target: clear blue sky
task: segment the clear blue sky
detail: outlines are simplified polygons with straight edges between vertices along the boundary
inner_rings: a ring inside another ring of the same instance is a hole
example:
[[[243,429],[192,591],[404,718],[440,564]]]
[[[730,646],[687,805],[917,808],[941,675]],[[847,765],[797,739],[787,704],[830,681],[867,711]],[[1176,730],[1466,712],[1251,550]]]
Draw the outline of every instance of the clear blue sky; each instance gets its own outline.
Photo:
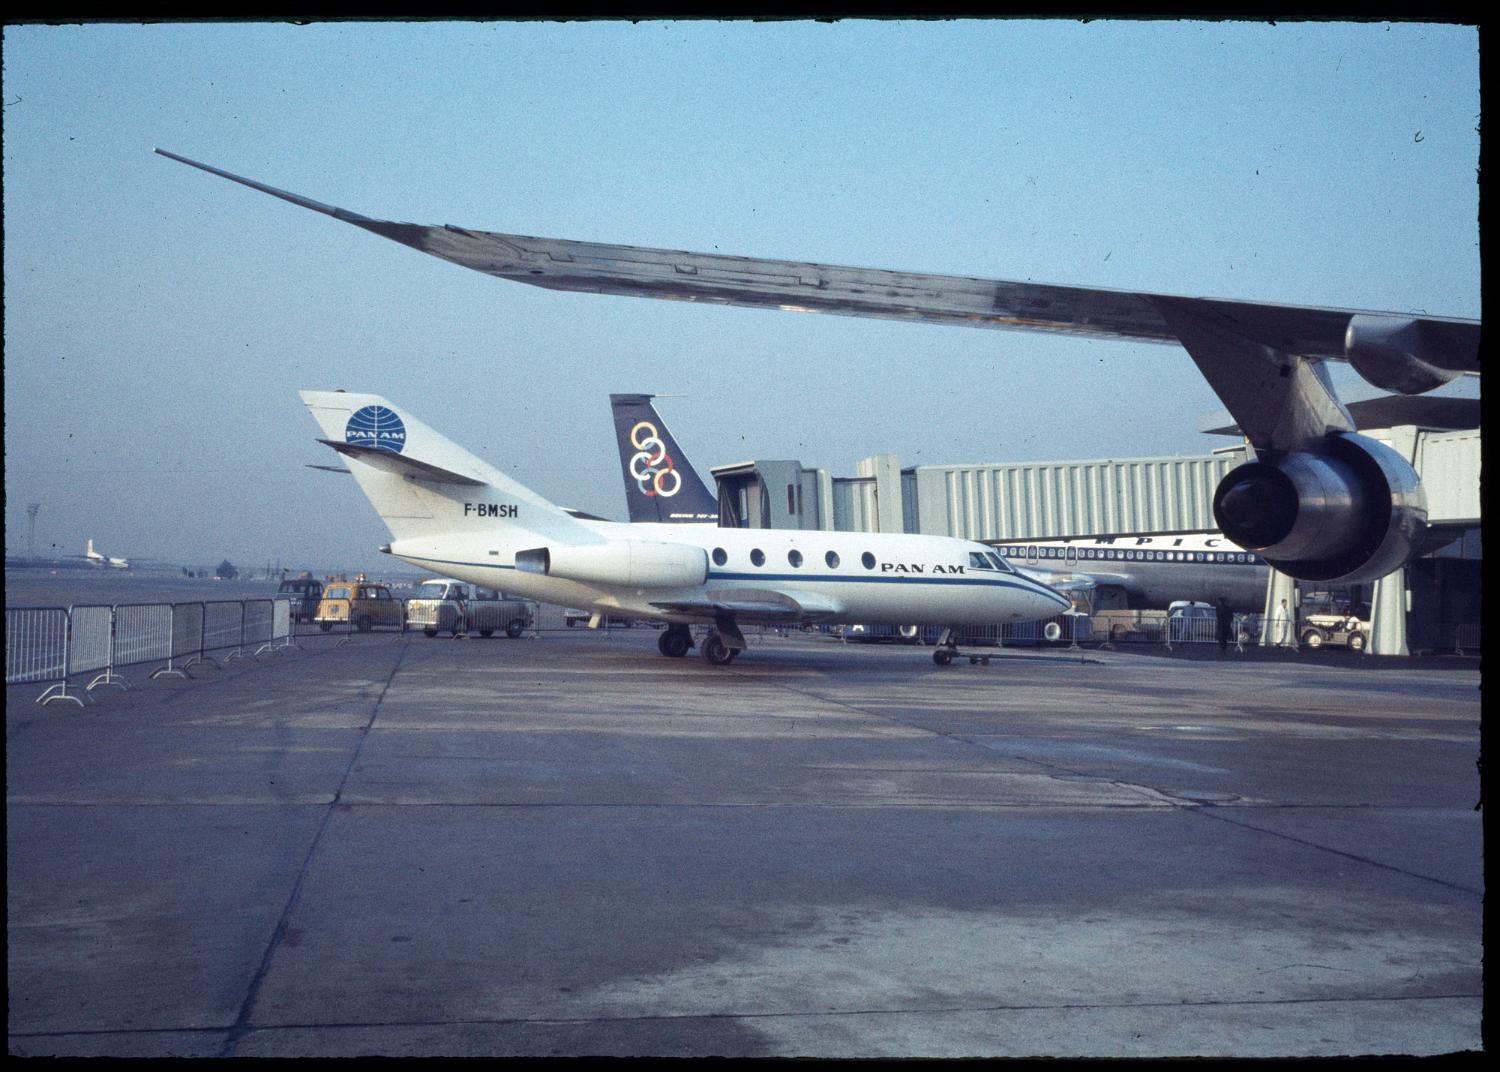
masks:
[[[893,450],[905,464],[1196,454],[1223,443],[1195,431],[1218,402],[1178,348],[541,291],[484,277],[154,155],[156,145],[310,197],[378,217],[550,236],[890,268],[1307,304],[1478,316],[1478,30],[1445,24],[945,21],[941,22],[284,24],[9,26],[3,31],[6,548],[25,548],[25,503],[39,501],[38,547],[79,554],[86,536],[106,551],[195,563],[373,564],[386,534],[351,480],[303,467],[332,461],[294,392],[307,386],[380,392],[553,500],[622,519],[625,512],[606,395],[627,390],[686,395],[660,407],[698,468],[756,457],[789,458],[852,475],[857,458]]]

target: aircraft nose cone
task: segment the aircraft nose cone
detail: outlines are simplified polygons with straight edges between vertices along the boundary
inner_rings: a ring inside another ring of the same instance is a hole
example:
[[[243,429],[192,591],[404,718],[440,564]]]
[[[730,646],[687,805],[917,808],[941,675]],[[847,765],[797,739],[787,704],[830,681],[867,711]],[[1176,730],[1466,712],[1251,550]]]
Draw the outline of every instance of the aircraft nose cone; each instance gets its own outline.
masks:
[[[1038,617],[1050,617],[1063,612],[1071,607],[1071,600],[1052,589],[1041,586],[1035,594],[1035,610]]]

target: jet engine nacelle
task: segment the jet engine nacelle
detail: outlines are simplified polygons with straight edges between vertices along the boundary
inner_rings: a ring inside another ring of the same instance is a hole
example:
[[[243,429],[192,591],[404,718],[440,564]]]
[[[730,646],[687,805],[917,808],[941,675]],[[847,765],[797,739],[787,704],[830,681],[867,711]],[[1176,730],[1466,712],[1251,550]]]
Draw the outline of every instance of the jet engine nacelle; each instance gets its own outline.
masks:
[[[1432,337],[1432,328],[1421,321],[1366,314],[1355,314],[1350,318],[1345,335],[1345,350],[1348,361],[1366,381],[1381,388],[1403,394],[1420,394],[1452,381],[1461,373],[1432,363],[1431,358],[1447,352],[1439,340]]]
[[[663,587],[700,585],[707,579],[708,559],[704,548],[681,544],[629,540],[589,545],[556,545],[520,551],[516,554],[515,567],[521,571],[587,582],[624,586]]]
[[[1214,516],[1225,535],[1239,546],[1258,552],[1276,569],[1298,579],[1355,583],[1378,579],[1412,559],[1427,530],[1426,500],[1417,474],[1401,455],[1378,442],[1354,433],[1330,435],[1314,450],[1290,453],[1277,460],[1246,463],[1227,474],[1216,490],[1213,503]]]

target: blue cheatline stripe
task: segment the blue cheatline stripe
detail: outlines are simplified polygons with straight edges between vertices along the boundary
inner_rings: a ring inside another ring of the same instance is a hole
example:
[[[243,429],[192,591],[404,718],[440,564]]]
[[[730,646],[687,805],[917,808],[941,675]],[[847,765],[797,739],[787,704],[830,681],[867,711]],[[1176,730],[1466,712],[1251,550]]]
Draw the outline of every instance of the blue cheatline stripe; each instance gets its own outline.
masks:
[[[967,574],[963,576],[933,576],[909,574],[863,576],[857,575],[767,574],[709,571],[708,581],[720,580],[775,582],[780,581],[793,582],[920,583],[946,585],[961,585],[1014,588],[1020,591],[1051,596],[1063,601],[1064,606],[1071,605],[1067,600],[1041,585],[1017,579],[993,578]],[[400,556],[435,565],[457,565],[472,568],[514,570],[514,566],[510,565]]]

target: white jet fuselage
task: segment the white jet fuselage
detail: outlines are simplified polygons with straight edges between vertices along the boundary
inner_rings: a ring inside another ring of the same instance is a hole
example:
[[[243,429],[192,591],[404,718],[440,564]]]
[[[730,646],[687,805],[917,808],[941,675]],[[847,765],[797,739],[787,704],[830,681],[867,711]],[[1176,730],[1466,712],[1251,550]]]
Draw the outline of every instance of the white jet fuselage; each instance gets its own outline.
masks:
[[[451,533],[399,540],[390,552],[403,560],[478,584],[549,603],[586,607],[675,622],[713,621],[711,612],[665,609],[660,605],[782,596],[806,609],[809,620],[980,625],[1048,617],[1068,609],[1068,601],[1038,582],[1001,569],[975,567],[971,554],[986,557],[984,545],[949,537],[798,530],[739,529],[702,526],[582,521],[603,542],[644,542],[701,549],[706,557],[706,576],[701,583],[653,586],[542,575],[515,568],[516,554],[538,545],[538,539],[501,530]],[[739,621],[792,620],[787,615],[738,613]]]
[[[420,568],[543,602],[682,623],[710,623],[734,639],[738,624],[858,622],[982,625],[1049,617],[1068,609],[1068,601],[1035,579],[1020,576],[993,548],[953,537],[611,522],[574,517],[378,395],[304,390],[301,397],[325,433],[325,443],[349,458],[349,469],[391,532],[390,553]]]

